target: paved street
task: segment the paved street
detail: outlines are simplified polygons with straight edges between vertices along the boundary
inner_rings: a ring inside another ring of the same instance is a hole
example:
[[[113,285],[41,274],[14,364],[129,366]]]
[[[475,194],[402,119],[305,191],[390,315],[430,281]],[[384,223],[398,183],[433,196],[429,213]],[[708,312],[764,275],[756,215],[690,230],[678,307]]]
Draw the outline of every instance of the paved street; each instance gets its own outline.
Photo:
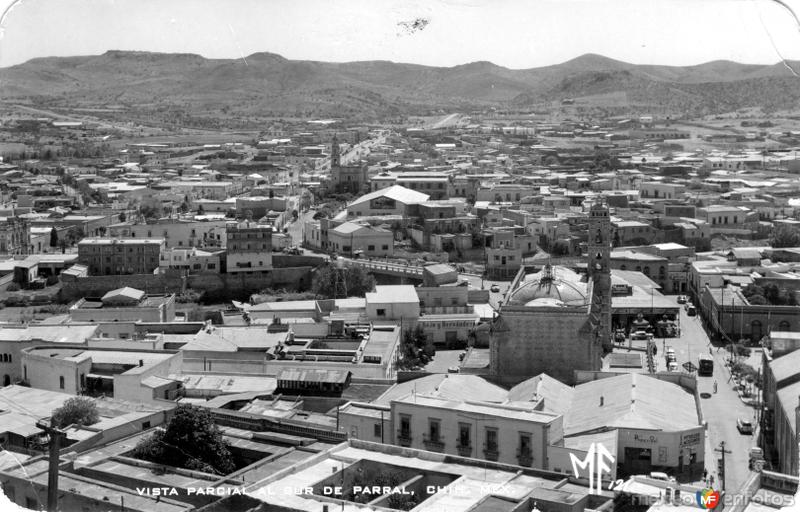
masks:
[[[733,381],[729,381],[730,373],[723,363],[727,352],[722,349],[717,351],[715,347],[712,351],[714,359],[714,377],[698,377],[698,387],[704,419],[708,422],[706,457],[707,470],[714,474],[717,481],[717,459],[721,454],[711,451],[719,446],[720,441],[726,441],[726,446],[732,453],[726,455],[726,490],[733,491],[739,488],[749,476],[748,461],[748,452],[754,441],[753,436],[740,434],[736,426],[736,418],[746,418],[754,421],[754,409],[744,404],[733,388]],[[700,316],[690,317],[686,315],[685,310],[681,307],[681,336],[678,341],[673,339],[672,343],[679,365],[691,360],[696,366],[700,353],[708,354],[709,340],[702,326]],[[715,395],[713,389],[714,380],[718,383],[718,389]]]

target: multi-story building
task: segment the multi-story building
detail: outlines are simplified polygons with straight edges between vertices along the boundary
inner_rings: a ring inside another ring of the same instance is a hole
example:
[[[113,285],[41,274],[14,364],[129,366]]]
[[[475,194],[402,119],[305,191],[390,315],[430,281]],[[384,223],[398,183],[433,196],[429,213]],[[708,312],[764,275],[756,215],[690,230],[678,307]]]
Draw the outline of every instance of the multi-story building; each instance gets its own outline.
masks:
[[[229,222],[226,228],[227,245],[226,266],[226,273],[237,273],[268,272],[272,270],[272,236],[273,228],[268,225],[260,224],[247,220],[238,223]]]
[[[110,237],[131,238],[164,238],[165,248],[214,247],[224,247],[226,241],[225,232],[228,221],[223,220],[196,221],[180,219],[161,219],[157,222],[152,224],[116,224],[109,227],[108,232]]]
[[[30,227],[28,222],[24,219],[13,217],[4,219],[4,222],[0,222],[0,254],[28,254],[29,249],[31,244],[30,239]]]
[[[161,253],[160,258],[159,268],[163,270],[170,269],[175,269],[184,270],[191,273],[208,272],[220,273],[223,270],[222,263],[224,259],[225,250],[207,251],[195,248],[180,249],[174,248],[168,249]]]
[[[152,274],[159,266],[161,253],[165,248],[164,238],[84,238],[78,244],[78,263],[88,266],[90,275],[148,274]]]

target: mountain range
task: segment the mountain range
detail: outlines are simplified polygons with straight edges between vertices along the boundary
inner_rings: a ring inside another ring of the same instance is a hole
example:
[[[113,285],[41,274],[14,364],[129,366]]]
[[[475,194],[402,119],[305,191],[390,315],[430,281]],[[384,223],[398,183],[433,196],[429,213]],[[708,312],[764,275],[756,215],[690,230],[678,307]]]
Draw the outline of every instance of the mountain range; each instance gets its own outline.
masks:
[[[176,109],[195,115],[291,115],[353,117],[363,118],[418,113],[431,109],[479,108],[490,106],[501,108],[533,108],[566,98],[575,98],[578,105],[690,115],[729,112],[751,106],[768,111],[800,108],[800,80],[788,68],[800,69],[800,61],[761,66],[720,60],[693,66],[634,65],[590,53],[557,65],[527,69],[513,70],[482,61],[447,68],[379,61],[336,63],[290,60],[271,53],[258,53],[237,59],[209,59],[195,54],[172,54],[113,50],[96,56],[38,58],[0,70],[0,99],[7,101],[31,100],[53,106],[102,107],[112,105],[149,109]]]

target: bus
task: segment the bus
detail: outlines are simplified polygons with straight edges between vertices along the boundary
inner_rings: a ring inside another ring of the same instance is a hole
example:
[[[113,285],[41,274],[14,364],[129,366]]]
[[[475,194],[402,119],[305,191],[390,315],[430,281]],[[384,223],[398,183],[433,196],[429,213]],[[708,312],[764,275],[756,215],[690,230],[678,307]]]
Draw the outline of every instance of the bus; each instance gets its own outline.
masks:
[[[712,357],[707,355],[701,355],[699,358],[698,371],[698,375],[703,376],[712,376],[714,363]]]

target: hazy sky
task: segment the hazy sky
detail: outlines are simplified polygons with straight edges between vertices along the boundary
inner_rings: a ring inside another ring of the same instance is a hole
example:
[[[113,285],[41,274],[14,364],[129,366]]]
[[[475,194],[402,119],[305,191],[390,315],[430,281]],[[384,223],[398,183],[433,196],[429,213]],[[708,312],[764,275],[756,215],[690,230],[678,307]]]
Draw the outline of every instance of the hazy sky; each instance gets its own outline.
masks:
[[[753,63],[776,63],[782,58],[800,60],[800,28],[795,18],[774,0],[21,0],[3,18],[0,46],[0,68],[36,57],[99,54],[111,49],[196,53],[211,58],[239,57],[266,50],[289,58],[330,61],[383,60],[450,66],[485,59],[510,68],[525,68],[558,63],[588,52],[636,63],[687,65],[722,59]],[[799,13],[800,0],[782,0]],[[411,23],[420,18],[428,23],[415,30]],[[13,0],[0,0],[3,8]]]

